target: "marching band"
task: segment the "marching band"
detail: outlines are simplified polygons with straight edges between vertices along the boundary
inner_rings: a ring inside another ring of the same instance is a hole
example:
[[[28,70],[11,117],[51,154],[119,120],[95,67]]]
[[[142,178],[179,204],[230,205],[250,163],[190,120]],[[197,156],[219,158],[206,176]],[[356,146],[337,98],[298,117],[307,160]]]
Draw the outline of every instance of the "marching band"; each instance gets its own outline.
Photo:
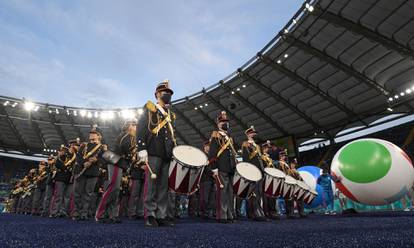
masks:
[[[173,92],[167,80],[157,85],[155,92],[156,102],[147,101],[140,119],[127,119],[116,141],[116,145],[112,150],[103,142],[103,133],[97,126],[93,126],[89,133],[89,139],[83,143],[77,138],[62,146],[56,156],[50,156],[46,162],[42,161],[37,169],[31,169],[27,175],[16,183],[11,193],[11,212],[47,216],[51,218],[69,217],[75,221],[94,219],[99,223],[120,223],[120,213],[132,219],[144,218],[145,227],[174,226],[174,220],[177,216],[177,203],[182,195],[189,196],[189,216],[200,216],[205,219],[215,218],[220,223],[232,223],[241,217],[242,202],[246,202],[246,212],[248,217],[255,221],[268,221],[279,218],[277,199],[284,199],[287,217],[293,218],[296,206],[300,217],[305,217],[303,208],[305,203],[310,203],[316,195],[307,186],[296,169],[297,163],[296,158],[289,162],[286,150],[279,152],[279,161],[274,161],[270,156],[271,143],[257,144],[257,133],[253,125],[245,131],[246,139],[241,146],[241,156],[239,156],[230,133],[230,121],[225,111],[221,111],[216,118],[217,129],[211,133],[210,139],[205,141],[201,149],[185,145],[177,145],[174,129],[175,114],[171,110],[171,100]]]

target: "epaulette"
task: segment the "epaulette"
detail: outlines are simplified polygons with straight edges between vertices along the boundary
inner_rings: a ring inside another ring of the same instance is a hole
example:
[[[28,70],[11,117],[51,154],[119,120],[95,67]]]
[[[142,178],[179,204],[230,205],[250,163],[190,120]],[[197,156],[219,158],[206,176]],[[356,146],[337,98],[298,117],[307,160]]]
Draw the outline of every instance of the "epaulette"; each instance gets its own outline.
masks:
[[[220,136],[219,132],[217,131],[213,131],[211,135],[211,138],[219,138]]]
[[[155,113],[157,111],[156,107],[154,103],[150,101],[149,100],[146,104],[147,109],[151,112]]]
[[[244,141],[242,144],[242,147],[246,148],[250,146],[249,145],[248,141]]]
[[[172,120],[176,120],[176,114],[173,112],[171,112],[171,118]]]

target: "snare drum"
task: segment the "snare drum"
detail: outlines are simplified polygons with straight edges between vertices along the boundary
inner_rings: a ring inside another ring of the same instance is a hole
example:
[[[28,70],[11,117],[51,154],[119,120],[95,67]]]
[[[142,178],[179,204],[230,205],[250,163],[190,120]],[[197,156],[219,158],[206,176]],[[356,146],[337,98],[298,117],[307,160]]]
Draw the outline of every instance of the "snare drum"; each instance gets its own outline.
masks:
[[[236,171],[233,180],[233,190],[237,197],[242,198],[248,198],[253,191],[255,186],[256,186],[256,182],[260,181],[262,178],[262,174],[260,170],[254,165],[246,162],[241,162],[236,165]]]
[[[169,176],[168,180],[169,188],[174,192],[179,194],[183,194],[190,195],[196,191],[198,187],[204,167],[207,163],[208,159],[204,152],[197,148],[191,146],[185,145],[181,145],[175,147],[172,152],[173,154],[173,159],[170,164],[169,169]]]
[[[264,194],[268,197],[276,198],[280,196],[282,194],[283,190],[284,182],[286,175],[284,172],[278,169],[274,168],[265,168],[264,171],[265,182],[264,185]]]
[[[296,191],[297,187],[297,180],[292,177],[287,175],[285,178],[283,192],[283,197],[285,198],[289,198],[293,197]]]
[[[308,193],[310,189],[309,187],[305,182],[298,180],[297,183],[299,190],[297,194],[297,199],[300,200],[304,198],[307,193],[307,191]]]
[[[311,189],[310,189],[308,194],[306,194],[304,198],[304,202],[309,205],[310,204],[311,204],[314,199],[315,199],[318,194],[315,190]]]

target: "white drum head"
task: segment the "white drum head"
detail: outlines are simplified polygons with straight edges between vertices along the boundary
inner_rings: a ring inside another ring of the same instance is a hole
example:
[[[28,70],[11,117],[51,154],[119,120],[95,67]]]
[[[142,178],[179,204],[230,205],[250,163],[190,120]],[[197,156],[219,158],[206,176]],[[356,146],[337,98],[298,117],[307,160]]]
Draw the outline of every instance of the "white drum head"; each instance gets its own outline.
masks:
[[[282,171],[278,169],[274,168],[265,168],[264,171],[271,176],[278,178],[285,178],[286,176],[286,174]]]
[[[239,174],[246,179],[250,181],[258,181],[262,179],[262,175],[260,170],[254,165],[246,162],[241,162],[236,165],[236,169]]]
[[[307,190],[311,189],[310,188],[305,182],[297,180],[297,185],[303,189]]]
[[[285,178],[285,181],[284,181],[286,184],[295,185],[297,184],[297,180],[292,177],[287,175]]]
[[[196,167],[201,167],[207,164],[207,157],[204,152],[203,152],[199,149],[191,146],[185,145],[181,145],[174,148],[173,149],[173,156],[179,161],[184,164]]]

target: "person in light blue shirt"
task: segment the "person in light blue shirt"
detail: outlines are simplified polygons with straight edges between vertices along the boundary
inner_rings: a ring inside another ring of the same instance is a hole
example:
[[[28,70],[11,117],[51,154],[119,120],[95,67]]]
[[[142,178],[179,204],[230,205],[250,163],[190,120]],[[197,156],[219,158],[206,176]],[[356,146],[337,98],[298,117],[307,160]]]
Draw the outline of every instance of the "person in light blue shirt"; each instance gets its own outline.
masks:
[[[330,174],[328,169],[324,168],[322,173],[317,180],[317,184],[318,184],[322,187],[323,191],[323,197],[325,204],[325,214],[330,214],[335,215],[336,213],[334,210],[334,193],[332,187],[332,181],[338,181],[339,179],[334,177]]]

